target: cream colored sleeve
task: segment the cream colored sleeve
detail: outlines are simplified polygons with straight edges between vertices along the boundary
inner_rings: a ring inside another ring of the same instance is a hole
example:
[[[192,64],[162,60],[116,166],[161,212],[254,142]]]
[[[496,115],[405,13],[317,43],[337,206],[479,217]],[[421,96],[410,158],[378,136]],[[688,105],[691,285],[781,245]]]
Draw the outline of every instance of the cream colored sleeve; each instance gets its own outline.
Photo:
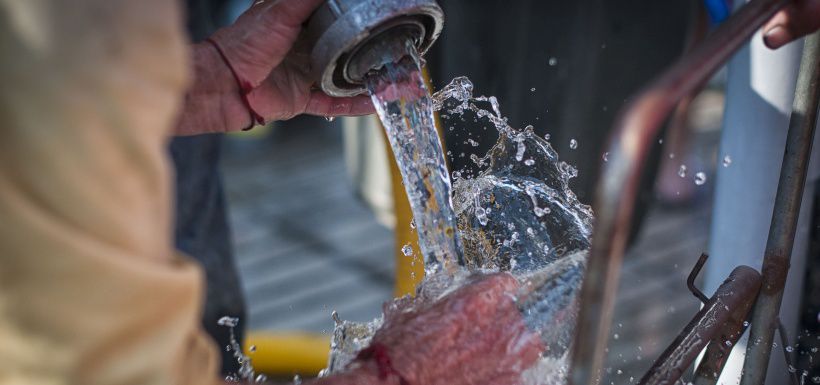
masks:
[[[187,84],[187,52],[177,0],[0,0],[0,384],[50,385],[54,384],[105,385],[213,384],[217,381],[215,348],[199,327],[203,287],[202,272],[194,263],[175,254],[171,239],[170,174],[165,145]]]

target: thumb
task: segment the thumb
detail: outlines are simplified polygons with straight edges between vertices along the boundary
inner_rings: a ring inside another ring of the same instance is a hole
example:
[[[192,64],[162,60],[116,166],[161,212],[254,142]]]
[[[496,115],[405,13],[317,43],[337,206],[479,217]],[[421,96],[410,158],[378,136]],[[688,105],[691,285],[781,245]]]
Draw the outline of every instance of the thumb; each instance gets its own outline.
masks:
[[[766,46],[772,49],[776,49],[792,41],[811,33],[820,28],[820,0],[803,0],[790,5],[785,9],[777,13],[763,28],[763,40]]]
[[[225,51],[232,64],[241,75],[255,86],[259,85],[284,59],[288,55],[302,30],[302,26],[324,0],[258,0],[231,25],[218,31],[213,37]]]

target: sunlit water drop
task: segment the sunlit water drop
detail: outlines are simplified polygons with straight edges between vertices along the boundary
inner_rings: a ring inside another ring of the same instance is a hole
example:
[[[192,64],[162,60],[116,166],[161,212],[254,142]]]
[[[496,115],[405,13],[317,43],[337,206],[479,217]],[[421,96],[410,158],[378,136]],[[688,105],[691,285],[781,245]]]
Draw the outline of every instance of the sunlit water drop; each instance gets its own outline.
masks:
[[[705,184],[707,180],[706,174],[703,172],[697,172],[694,180],[696,185],[700,186],[701,185]]]
[[[732,161],[732,159],[730,155],[725,155],[723,158],[722,163],[723,167],[728,167],[731,165]]]
[[[684,165],[680,165],[680,166],[677,173],[679,177],[684,178],[686,177],[687,173],[687,167]]]

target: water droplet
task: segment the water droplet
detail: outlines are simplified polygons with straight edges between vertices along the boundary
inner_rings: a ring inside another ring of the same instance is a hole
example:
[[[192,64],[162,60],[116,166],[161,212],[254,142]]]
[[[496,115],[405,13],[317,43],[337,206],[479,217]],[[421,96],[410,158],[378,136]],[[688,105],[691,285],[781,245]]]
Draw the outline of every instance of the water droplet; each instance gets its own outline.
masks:
[[[695,176],[695,184],[700,186],[701,185],[705,184],[707,178],[704,172],[697,172]]]
[[[730,347],[734,346],[733,345],[732,341],[728,340],[726,340],[725,343],[726,346]]]
[[[302,380],[300,376],[297,374],[298,375],[294,375],[293,382],[294,385],[300,385],[302,384]]]
[[[663,144],[663,138],[662,138],[658,140],[659,145],[660,144]]]
[[[227,316],[223,316],[217,321],[217,325],[222,326],[232,327],[236,327],[237,326],[239,322],[239,318]]]
[[[232,349],[231,345],[226,345],[226,347],[225,348],[227,352],[230,352]]]
[[[732,161],[730,155],[725,155],[722,162],[723,166],[724,167],[728,167],[731,165]]]
[[[524,164],[528,166],[531,166],[535,164],[535,161],[532,159],[528,159],[524,161]]]
[[[605,162],[608,162],[609,152],[605,152],[602,156],[602,160]]]
[[[483,226],[487,225],[489,221],[487,217],[487,213],[485,209],[481,207],[477,207],[475,210],[475,215],[481,225]]]
[[[790,353],[794,351],[794,348],[792,346],[788,346],[784,349],[788,352],[790,352]]]
[[[332,116],[329,116],[325,117],[325,120],[329,122],[333,122],[334,121],[336,117]]]
[[[748,321],[744,321],[743,324],[744,327],[748,327],[750,324]]]
[[[617,333],[613,335],[613,339],[618,340],[620,338],[619,333],[618,335]]]
[[[790,365],[788,366],[788,370],[790,373],[794,373],[796,372],[796,368],[794,366]]]
[[[530,89],[531,92],[533,92],[537,89],[533,87],[533,88]]]
[[[250,345],[249,348],[249,352],[253,353],[256,352],[257,348],[256,345]]]
[[[405,244],[402,248],[401,250],[404,255],[409,257],[413,255],[413,250],[411,245],[409,244]]]
[[[578,144],[577,140],[573,138],[573,139],[570,140],[570,144],[569,145],[570,149],[574,149],[573,150],[578,148]]]
[[[473,147],[478,147],[479,145],[480,144],[476,141],[470,138],[468,140],[467,138],[467,143],[471,145]]]
[[[557,58],[553,57],[550,57],[548,61],[548,64],[551,66],[556,66],[558,62]]]
[[[687,174],[687,167],[684,165],[680,165],[678,172],[678,176],[682,178],[685,178]]]
[[[621,369],[620,369],[618,369],[616,373],[619,375],[624,373],[623,372]]]
[[[255,380],[256,383],[263,383],[267,381],[267,376],[263,374],[258,374]]]

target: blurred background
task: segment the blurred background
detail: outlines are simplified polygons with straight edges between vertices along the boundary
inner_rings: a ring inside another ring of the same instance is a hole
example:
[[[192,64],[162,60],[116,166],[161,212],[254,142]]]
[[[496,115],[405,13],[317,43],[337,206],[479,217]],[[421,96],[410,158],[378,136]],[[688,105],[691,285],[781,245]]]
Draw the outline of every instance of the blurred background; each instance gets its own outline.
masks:
[[[204,262],[209,272],[209,297],[205,325],[224,346],[226,335],[213,321],[223,315],[238,315],[251,340],[276,342],[288,336],[304,336],[291,341],[271,362],[259,359],[284,376],[311,376],[326,350],[304,352],[300,344],[326,343],[333,329],[332,310],[348,321],[369,321],[380,314],[382,303],[408,290],[396,281],[414,268],[400,250],[414,235],[395,206],[405,204],[377,118],[369,117],[328,120],[315,117],[299,117],[238,134],[174,140],[171,151],[178,166],[178,245]],[[560,157],[580,170],[572,186],[582,202],[589,204],[604,153],[604,146],[614,116],[628,98],[705,35],[718,21],[699,2],[679,0],[659,2],[458,1],[442,0],[447,21],[443,34],[426,58],[434,88],[440,88],[456,76],[466,75],[474,82],[476,94],[496,95],[513,128],[532,124],[539,135],[547,135]],[[708,249],[717,167],[733,167],[732,160],[719,152],[727,78],[725,69],[677,110],[651,158],[641,192],[638,220],[621,279],[604,383],[626,384],[636,382],[700,307],[700,302],[686,289],[686,277],[702,252]],[[820,276],[820,237],[815,209],[807,268],[791,273],[805,276],[800,303],[800,368],[817,377],[817,363],[808,358],[817,341]],[[470,154],[484,155],[498,135],[468,123],[451,130],[441,127],[451,171],[470,171]],[[247,0],[188,0],[189,26],[193,40],[199,40],[249,6]],[[209,185],[207,201],[191,202],[185,195]],[[191,222],[210,224],[197,231],[188,231]],[[225,357],[225,371],[231,371],[231,358]],[[261,343],[254,354],[264,354]]]

